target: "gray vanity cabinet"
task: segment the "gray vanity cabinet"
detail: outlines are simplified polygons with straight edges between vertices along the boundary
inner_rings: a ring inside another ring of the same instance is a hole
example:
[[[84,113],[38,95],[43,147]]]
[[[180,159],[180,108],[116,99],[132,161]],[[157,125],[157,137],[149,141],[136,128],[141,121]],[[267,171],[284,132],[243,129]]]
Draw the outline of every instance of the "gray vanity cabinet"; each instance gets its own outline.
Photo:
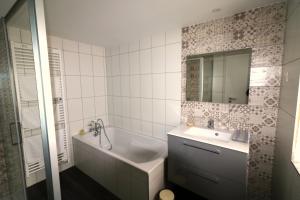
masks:
[[[168,180],[206,198],[214,200],[222,199],[241,200],[245,199],[246,193],[247,161],[248,154],[241,152],[191,140],[171,135],[168,135]]]

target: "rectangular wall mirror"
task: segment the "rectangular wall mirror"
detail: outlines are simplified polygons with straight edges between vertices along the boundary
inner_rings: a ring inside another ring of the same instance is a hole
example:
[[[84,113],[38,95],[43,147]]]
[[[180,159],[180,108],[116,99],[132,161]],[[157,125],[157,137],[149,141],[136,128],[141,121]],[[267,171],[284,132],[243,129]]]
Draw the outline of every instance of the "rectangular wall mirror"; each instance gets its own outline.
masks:
[[[249,88],[251,53],[251,49],[244,49],[240,50],[226,52],[222,52],[207,54],[188,56],[186,63],[187,68],[186,81],[186,101],[195,101],[219,103],[248,104]]]

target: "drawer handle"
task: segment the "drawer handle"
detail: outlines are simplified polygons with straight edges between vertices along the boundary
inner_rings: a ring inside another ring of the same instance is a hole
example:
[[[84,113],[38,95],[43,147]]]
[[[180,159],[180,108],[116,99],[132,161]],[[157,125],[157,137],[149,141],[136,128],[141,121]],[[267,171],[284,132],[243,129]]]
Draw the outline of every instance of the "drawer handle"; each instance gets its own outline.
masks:
[[[190,173],[197,175],[195,176],[200,176],[202,178],[212,182],[216,184],[220,183],[219,182],[219,178],[214,176],[210,177],[209,177],[206,175],[202,174],[198,172],[196,173],[197,172],[192,172]]]
[[[190,147],[198,149],[212,153],[217,154],[221,154],[221,151],[217,149],[213,150],[200,147],[185,143],[183,143],[184,145]]]

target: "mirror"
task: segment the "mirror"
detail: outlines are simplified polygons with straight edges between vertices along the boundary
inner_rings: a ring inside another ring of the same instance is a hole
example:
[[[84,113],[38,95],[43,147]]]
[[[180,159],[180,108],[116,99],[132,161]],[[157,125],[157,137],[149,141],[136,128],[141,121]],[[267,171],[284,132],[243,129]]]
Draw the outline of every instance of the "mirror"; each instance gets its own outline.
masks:
[[[251,49],[244,49],[241,50],[226,52],[188,56],[186,63],[187,68],[186,73],[186,101],[195,101],[219,103],[248,104],[249,88],[251,53]]]

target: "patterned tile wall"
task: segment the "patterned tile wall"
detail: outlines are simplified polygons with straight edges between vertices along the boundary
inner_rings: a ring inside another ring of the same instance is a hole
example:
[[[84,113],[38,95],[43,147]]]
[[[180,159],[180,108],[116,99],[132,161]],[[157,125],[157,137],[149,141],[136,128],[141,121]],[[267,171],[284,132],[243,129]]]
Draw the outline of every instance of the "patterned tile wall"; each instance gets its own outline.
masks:
[[[217,126],[232,129],[246,129],[251,133],[250,146],[250,152],[248,172],[248,195],[249,199],[257,199],[262,200],[271,198],[271,189],[270,185],[272,177],[273,154],[275,141],[275,136],[279,99],[283,49],[283,40],[284,36],[286,8],[285,3],[279,3],[266,7],[258,8],[233,15],[233,16],[215,20],[205,23],[190,26],[182,28],[182,122],[193,121],[199,126],[205,126],[208,120],[212,118],[217,122]],[[193,101],[185,101],[186,97],[186,66],[185,62],[188,55],[204,54],[205,53],[243,49],[245,48],[252,48],[252,54],[250,80],[250,92],[248,105],[206,103]]]

